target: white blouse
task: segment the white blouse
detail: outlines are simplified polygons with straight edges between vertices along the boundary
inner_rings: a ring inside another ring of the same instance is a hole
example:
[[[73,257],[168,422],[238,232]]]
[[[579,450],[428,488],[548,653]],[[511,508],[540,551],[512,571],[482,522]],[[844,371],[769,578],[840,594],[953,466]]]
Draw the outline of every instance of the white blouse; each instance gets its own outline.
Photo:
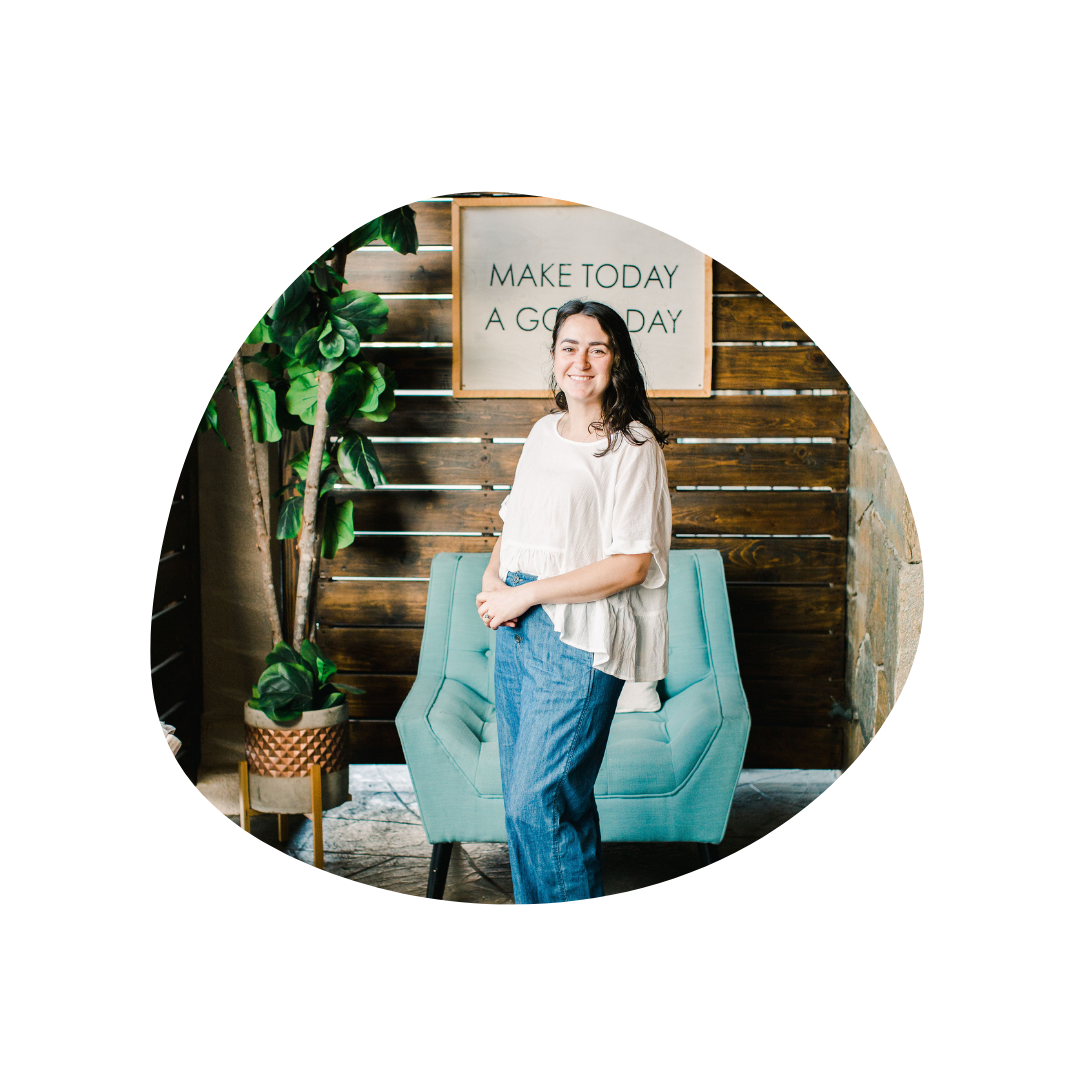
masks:
[[[606,438],[584,443],[563,438],[556,426],[565,413],[554,413],[537,420],[523,446],[512,489],[499,508],[503,523],[500,578],[513,570],[546,578],[566,573],[613,555],[652,552],[653,559],[643,584],[589,603],[542,605],[564,643],[594,654],[593,667],[627,681],[645,682],[665,678],[668,666],[667,582],[671,526],[671,508],[664,454],[647,429],[635,421],[630,427],[641,446],[620,437],[614,450],[600,458],[595,454],[606,446]]]

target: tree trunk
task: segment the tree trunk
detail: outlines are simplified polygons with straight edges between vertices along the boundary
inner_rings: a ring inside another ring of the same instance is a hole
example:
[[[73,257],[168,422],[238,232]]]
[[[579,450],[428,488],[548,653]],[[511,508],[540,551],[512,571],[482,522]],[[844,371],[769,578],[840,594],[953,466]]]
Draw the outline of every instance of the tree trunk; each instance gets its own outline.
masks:
[[[232,360],[235,378],[249,487],[251,495],[257,547],[273,647],[283,640],[283,636],[273,579],[270,545],[267,523],[269,519],[263,500],[262,491],[255,455],[243,361],[238,351]]]
[[[304,640],[307,617],[315,543],[316,514],[321,480],[321,463],[326,441],[328,426],[327,402],[333,383],[333,373],[320,371],[318,375],[318,395],[309,456],[303,507],[302,528],[299,541],[299,560],[297,574],[297,588],[292,639],[293,648],[299,650]]]

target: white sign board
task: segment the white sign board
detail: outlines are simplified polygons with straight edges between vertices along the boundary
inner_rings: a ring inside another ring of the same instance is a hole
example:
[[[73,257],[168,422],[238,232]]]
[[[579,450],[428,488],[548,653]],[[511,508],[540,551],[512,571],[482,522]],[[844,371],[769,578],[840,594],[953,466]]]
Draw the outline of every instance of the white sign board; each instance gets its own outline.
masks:
[[[594,300],[607,304],[625,319],[644,371],[647,388],[653,396],[708,396],[711,389],[712,261],[696,249],[638,222],[592,207],[537,197],[455,198],[452,208],[454,325],[453,395],[462,397],[545,396],[549,393],[551,333],[558,308],[570,298]]]

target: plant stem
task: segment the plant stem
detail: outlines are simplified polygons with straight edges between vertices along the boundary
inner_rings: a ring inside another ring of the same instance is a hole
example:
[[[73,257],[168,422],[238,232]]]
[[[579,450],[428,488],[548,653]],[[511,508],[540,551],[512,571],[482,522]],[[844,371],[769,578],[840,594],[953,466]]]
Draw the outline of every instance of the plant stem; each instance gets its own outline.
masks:
[[[318,392],[305,487],[302,524],[299,542],[299,554],[292,648],[299,650],[304,640],[307,618],[315,540],[316,513],[321,480],[322,462],[328,427],[327,401],[333,384],[333,373],[320,371],[318,375]]]
[[[273,647],[282,641],[283,636],[273,579],[268,528],[268,514],[263,502],[262,491],[255,455],[243,361],[241,354],[237,351],[232,363],[234,372],[249,487],[251,495],[257,547]]]

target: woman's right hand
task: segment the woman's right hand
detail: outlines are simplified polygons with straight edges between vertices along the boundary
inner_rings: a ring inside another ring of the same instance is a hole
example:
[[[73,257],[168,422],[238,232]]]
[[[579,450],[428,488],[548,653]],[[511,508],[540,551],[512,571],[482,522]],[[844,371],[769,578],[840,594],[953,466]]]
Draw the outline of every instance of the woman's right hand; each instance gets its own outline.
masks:
[[[481,593],[477,594],[476,601],[478,611],[484,602],[481,598],[493,592],[500,591],[509,591],[511,587],[506,585],[498,576],[491,576],[486,572],[482,579],[482,589]],[[517,627],[518,620],[515,618],[500,624],[510,627]]]

